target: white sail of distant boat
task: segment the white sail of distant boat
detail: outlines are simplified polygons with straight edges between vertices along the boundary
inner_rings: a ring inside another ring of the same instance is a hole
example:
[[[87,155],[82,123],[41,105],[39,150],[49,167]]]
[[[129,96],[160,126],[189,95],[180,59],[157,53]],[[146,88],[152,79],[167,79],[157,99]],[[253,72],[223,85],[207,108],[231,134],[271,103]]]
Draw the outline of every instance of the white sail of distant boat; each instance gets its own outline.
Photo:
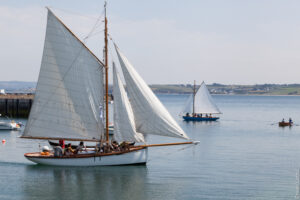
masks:
[[[211,116],[214,114],[221,114],[221,112],[217,106],[214,102],[204,82],[203,82],[198,90],[196,90],[196,85],[194,82],[194,90],[193,92],[188,99],[184,108],[182,112],[181,113],[182,116],[185,121],[215,121],[219,119],[219,117]]]
[[[196,92],[195,94],[191,94],[191,95],[189,98],[183,111],[183,113],[193,113],[193,109],[194,111],[194,113],[209,114],[221,114],[221,112],[213,100],[208,89],[207,89],[206,85],[203,81],[200,87]],[[193,103],[194,100],[194,104]]]
[[[32,109],[22,137],[33,139],[87,141],[95,141],[99,143],[98,148],[89,149],[83,153],[63,155],[56,151],[45,154],[38,152],[25,154],[26,158],[37,163],[50,165],[73,166],[125,165],[132,164],[147,163],[147,147],[186,144],[193,144],[193,141],[161,144],[142,144],[131,146],[129,142],[146,143],[144,136],[150,134],[188,139],[184,132],[171,116],[166,109],[130,64],[117,47],[116,49],[125,79],[130,101],[116,69],[114,69],[114,84],[113,88],[114,98],[114,138],[125,145],[118,147],[111,147],[109,135],[108,100],[107,26],[106,9],[105,12],[105,60],[104,64],[48,9],[47,29],[43,55],[36,93]],[[100,113],[102,105],[105,105],[105,116]],[[105,128],[103,122],[103,117],[105,122]],[[103,142],[103,137],[107,138]]]

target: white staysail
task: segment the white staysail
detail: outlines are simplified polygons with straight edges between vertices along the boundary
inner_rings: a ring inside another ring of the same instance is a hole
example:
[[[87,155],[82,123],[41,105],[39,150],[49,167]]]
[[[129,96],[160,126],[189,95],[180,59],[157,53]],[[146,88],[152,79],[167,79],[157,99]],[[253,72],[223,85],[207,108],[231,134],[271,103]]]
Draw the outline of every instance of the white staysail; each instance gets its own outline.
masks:
[[[171,116],[167,110],[140,76],[135,70],[128,60],[120,51],[116,45],[115,46],[126,83],[126,86],[134,114],[135,122],[137,131],[143,134],[152,134],[172,137],[176,137],[188,139],[186,134]]]
[[[85,140],[99,140],[104,131],[104,128],[100,118],[99,108],[103,103],[103,65],[73,33],[48,9],[47,29],[46,33],[44,49],[39,77],[34,101],[24,133],[22,137],[37,138],[57,138]]]
[[[125,141],[136,142],[145,142],[144,137],[141,133],[137,133],[136,131],[134,117],[132,109],[125,90],[121,80],[117,71],[116,70],[115,66],[113,66],[113,81],[114,111],[114,139],[119,142]]]
[[[194,102],[195,100],[195,113],[212,114],[220,114],[221,112],[217,106],[214,102],[204,82],[202,82],[202,83],[195,95]],[[184,109],[184,113],[188,113],[186,112],[192,113],[193,111],[193,107],[192,109],[193,103],[193,93],[187,102],[187,103]]]
[[[188,98],[183,109],[180,114],[180,115],[188,113],[192,113],[193,99],[194,95],[192,93]]]

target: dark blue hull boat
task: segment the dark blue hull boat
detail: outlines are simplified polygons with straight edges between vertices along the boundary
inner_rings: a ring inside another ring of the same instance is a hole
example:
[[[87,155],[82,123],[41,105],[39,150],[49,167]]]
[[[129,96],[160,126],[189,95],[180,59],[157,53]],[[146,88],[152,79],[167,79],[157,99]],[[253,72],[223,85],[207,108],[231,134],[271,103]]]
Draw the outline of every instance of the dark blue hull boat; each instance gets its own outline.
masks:
[[[219,119],[219,117],[193,117],[183,116],[183,119],[186,121],[215,121]]]

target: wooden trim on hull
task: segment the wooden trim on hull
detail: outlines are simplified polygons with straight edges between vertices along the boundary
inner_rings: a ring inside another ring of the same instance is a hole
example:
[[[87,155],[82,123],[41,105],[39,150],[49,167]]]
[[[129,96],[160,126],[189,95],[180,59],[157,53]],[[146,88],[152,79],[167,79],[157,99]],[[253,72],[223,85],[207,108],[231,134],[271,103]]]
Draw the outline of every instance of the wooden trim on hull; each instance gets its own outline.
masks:
[[[122,151],[107,153],[99,153],[81,154],[76,154],[68,156],[56,157],[55,158],[53,154],[49,155],[41,155],[40,152],[26,153],[24,155],[25,157],[30,158],[36,158],[53,159],[66,159],[83,158],[98,157],[109,156],[116,155],[120,155],[124,154],[141,150],[147,148],[147,147],[140,146],[131,149],[127,151]]]
[[[24,155],[27,159],[35,163],[43,165],[58,166],[82,167],[95,166],[112,166],[127,165],[146,164],[148,157],[148,149],[145,147],[135,147],[127,151],[120,152],[104,153],[96,153],[80,154],[69,156],[58,157],[54,157],[53,154],[46,156],[41,155],[40,152],[32,153],[28,153]]]

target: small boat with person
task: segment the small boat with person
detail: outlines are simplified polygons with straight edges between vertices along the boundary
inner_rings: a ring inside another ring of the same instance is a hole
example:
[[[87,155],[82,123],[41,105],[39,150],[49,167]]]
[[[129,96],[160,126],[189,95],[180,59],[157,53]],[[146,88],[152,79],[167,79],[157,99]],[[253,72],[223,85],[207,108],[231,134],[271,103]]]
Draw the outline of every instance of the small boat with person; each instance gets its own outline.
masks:
[[[214,102],[204,82],[204,80],[198,89],[196,89],[196,83],[194,80],[194,85],[193,92],[187,101],[183,111],[181,113],[182,116],[185,121],[215,121],[219,119],[220,118],[212,115],[214,114],[221,114],[221,112],[217,106]]]
[[[292,126],[293,124],[293,122],[291,118],[290,117],[288,122],[286,122],[283,118],[281,122],[278,122],[279,127]]]

